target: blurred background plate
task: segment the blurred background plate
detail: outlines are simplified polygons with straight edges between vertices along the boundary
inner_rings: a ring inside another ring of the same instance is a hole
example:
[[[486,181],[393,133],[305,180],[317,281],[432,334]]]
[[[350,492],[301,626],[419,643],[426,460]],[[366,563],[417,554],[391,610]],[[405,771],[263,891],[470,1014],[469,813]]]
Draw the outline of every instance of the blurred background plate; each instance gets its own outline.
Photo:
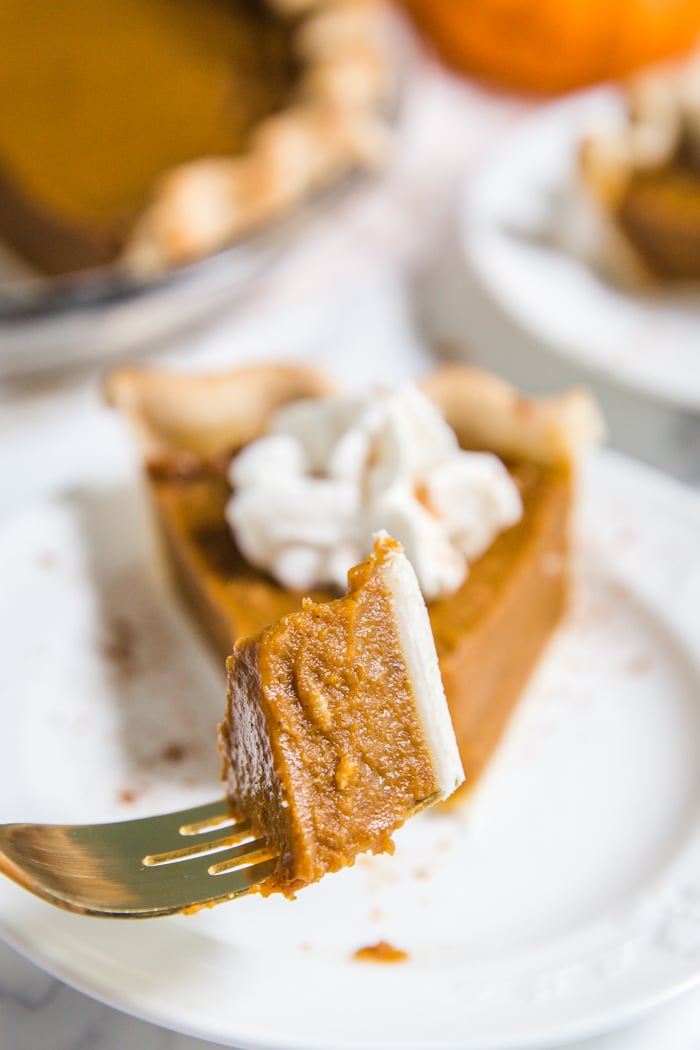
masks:
[[[633,292],[607,282],[588,261],[567,250],[566,214],[574,190],[577,149],[582,137],[593,128],[621,119],[622,99],[614,89],[595,89],[547,106],[526,120],[490,159],[464,194],[461,230],[465,266],[488,299],[551,353],[604,378],[679,409],[700,411],[700,290]]]
[[[263,238],[233,247],[217,255],[170,273],[156,281],[142,284],[120,280],[108,272],[58,282],[39,278],[8,282],[0,292],[0,378],[12,377],[89,362],[98,362],[123,353],[132,353],[187,327],[244,293],[282,247],[283,237],[268,235]]]
[[[123,354],[135,354],[206,319],[250,293],[256,281],[290,245],[303,236],[316,219],[351,194],[369,177],[357,173],[346,177],[341,183],[264,231],[211,256],[144,282],[128,281],[109,268],[62,279],[26,276],[7,253],[0,256],[0,379],[90,362],[95,363]]]

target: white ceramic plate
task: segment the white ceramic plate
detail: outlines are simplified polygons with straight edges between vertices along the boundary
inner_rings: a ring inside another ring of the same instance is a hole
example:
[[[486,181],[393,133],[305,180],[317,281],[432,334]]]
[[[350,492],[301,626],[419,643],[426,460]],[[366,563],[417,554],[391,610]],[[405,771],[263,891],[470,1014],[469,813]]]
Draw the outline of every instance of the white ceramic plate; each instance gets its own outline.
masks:
[[[596,458],[585,478],[578,552],[580,583],[572,611],[523,701],[500,752],[473,798],[453,815],[426,813],[402,829],[394,857],[369,858],[301,893],[296,902],[253,897],[186,918],[120,922],[64,914],[7,882],[0,882],[0,928],[6,939],[52,973],[116,1007],[174,1029],[241,1048],[301,1050],[475,1050],[547,1047],[609,1029],[700,980],[700,648],[698,644],[700,499],[656,475],[608,453]],[[0,754],[0,820],[89,821],[177,808],[219,794],[213,730],[224,705],[222,677],[163,588],[137,492],[108,485],[30,509],[0,527],[0,678],[4,702]],[[383,939],[408,952],[408,961],[390,966],[357,962],[352,953]]]
[[[576,152],[583,136],[592,129],[620,122],[622,110],[621,98],[613,89],[599,89],[567,98],[539,110],[512,133],[468,187],[463,201],[462,246],[467,265],[484,292],[512,319],[550,351],[622,385],[685,409],[700,410],[700,290],[633,292],[608,282],[589,261],[590,251],[577,257],[562,246],[573,241],[571,235],[560,238],[553,218],[575,185]],[[571,211],[566,225],[571,229]]]

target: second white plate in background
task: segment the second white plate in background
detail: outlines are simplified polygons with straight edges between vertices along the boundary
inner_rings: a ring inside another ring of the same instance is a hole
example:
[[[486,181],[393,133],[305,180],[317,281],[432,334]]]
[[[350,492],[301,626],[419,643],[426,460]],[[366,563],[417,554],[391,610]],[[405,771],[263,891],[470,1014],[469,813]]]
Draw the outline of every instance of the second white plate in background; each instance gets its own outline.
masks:
[[[511,133],[465,190],[460,228],[462,256],[471,277],[498,308],[552,354],[623,386],[683,410],[700,411],[700,292],[665,289],[649,293],[631,292],[606,281],[585,258],[574,257],[558,241],[555,217],[562,197],[570,196],[575,179],[576,155],[582,137],[593,129],[621,120],[622,106],[620,94],[611,88],[585,92],[541,108]]]

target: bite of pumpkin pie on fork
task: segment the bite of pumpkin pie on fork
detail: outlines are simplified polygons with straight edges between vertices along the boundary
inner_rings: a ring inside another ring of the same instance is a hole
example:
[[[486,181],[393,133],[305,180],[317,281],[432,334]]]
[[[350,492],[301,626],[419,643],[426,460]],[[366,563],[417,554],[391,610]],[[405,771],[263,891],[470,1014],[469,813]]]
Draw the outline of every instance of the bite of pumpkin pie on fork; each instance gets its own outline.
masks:
[[[400,545],[383,532],[366,561],[350,570],[346,596],[327,602],[304,601],[303,607],[235,645],[228,662],[227,710],[219,735],[227,798],[192,810],[124,822],[80,826],[17,824],[0,827],[0,871],[28,890],[61,907],[86,914],[119,917],[150,917],[194,910],[256,890],[265,895],[278,891],[289,896],[326,875],[352,863],[360,852],[391,852],[393,833],[413,814],[449,796],[465,779],[445,697],[429,618],[416,576]]]

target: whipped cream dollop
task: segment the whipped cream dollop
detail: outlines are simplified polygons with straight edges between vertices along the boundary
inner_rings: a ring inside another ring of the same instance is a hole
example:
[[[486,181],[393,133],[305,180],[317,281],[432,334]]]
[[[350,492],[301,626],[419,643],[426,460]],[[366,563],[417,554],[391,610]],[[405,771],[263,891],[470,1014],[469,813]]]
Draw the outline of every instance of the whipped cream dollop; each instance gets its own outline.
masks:
[[[290,589],[305,591],[322,585],[344,588],[348,569],[365,558],[371,548],[373,533],[384,529],[402,543],[427,601],[455,592],[468,573],[468,563],[480,557],[500,532],[520,520],[522,508],[519,492],[501,461],[495,455],[464,451],[433,403],[414,385],[396,391],[295,401],[277,411],[270,422],[267,435],[247,445],[232,461],[229,474],[233,492],[225,512],[237,544],[246,559]]]

